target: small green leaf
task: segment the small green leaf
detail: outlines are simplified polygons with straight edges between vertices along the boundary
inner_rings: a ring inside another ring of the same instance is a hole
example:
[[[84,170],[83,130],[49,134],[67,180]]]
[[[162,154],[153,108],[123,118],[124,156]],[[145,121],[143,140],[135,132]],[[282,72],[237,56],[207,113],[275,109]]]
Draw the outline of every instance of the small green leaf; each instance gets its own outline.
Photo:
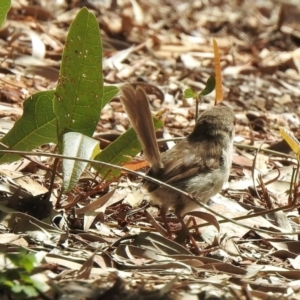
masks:
[[[204,89],[199,95],[199,96],[203,96],[207,95],[213,91],[215,87],[216,81],[215,82],[215,78],[214,76],[210,76],[207,81],[206,83],[206,87]]]
[[[117,165],[121,165],[132,160],[132,158],[138,154],[142,149],[135,132],[132,128],[128,130],[112,143],[98,154],[94,159],[103,162],[105,162]],[[107,167],[102,167],[95,164],[94,169],[95,167],[106,180],[110,180],[119,177],[121,173],[121,171],[115,169],[111,169]],[[163,125],[163,121],[153,118],[154,124],[155,129],[161,128]]]
[[[23,114],[20,119],[16,121],[13,127],[0,141],[11,149],[14,150],[30,151],[39,146],[50,142],[57,143],[57,130],[56,117],[53,111],[53,107],[54,91],[45,91],[43,92],[38,92],[24,101],[23,108]],[[0,163],[9,162],[20,159],[20,157],[16,155],[0,155]],[[7,148],[0,146],[1,151]]]
[[[117,87],[113,86],[104,86],[103,101],[103,106],[107,104],[114,96],[118,94],[119,90]]]
[[[7,270],[5,271],[3,273],[3,270],[0,274],[0,291],[3,286],[10,288],[14,286],[14,282],[12,281],[15,280],[10,277],[8,273],[10,273]]]
[[[33,253],[27,253],[27,251],[23,249],[20,249],[18,254],[7,254],[6,256],[16,267],[24,269],[28,272],[31,272],[34,268],[36,263],[36,259]]]
[[[61,140],[64,133],[69,132],[78,132],[91,137],[95,130],[98,123],[101,111],[104,105],[103,100],[103,86],[102,63],[102,45],[98,22],[94,14],[90,13],[84,6],[78,13],[71,25],[67,38],[63,53],[59,79],[55,94],[54,111],[58,120],[59,144],[61,144]]]
[[[63,155],[74,156],[80,158],[88,159],[92,159],[98,154],[100,150],[98,141],[86,136],[76,132],[70,132],[63,135]],[[85,169],[88,163],[84,162],[65,159],[63,161],[63,187],[66,192],[72,190],[77,183],[82,173]]]
[[[23,291],[23,285],[17,284],[15,284],[11,289],[13,293],[21,293],[19,292]]]
[[[187,98],[196,98],[197,96],[197,94],[191,89],[189,88],[185,90],[184,93],[184,97]]]
[[[2,26],[6,18],[6,16],[9,10],[11,5],[11,1],[9,0],[1,0],[0,7],[0,27]]]
[[[33,286],[39,291],[45,293],[50,288],[48,284],[43,280],[43,276],[41,279],[38,273],[37,274],[31,275],[30,278]]]
[[[23,288],[23,293],[29,298],[33,297],[37,297],[39,294],[35,287],[31,285],[24,285]]]

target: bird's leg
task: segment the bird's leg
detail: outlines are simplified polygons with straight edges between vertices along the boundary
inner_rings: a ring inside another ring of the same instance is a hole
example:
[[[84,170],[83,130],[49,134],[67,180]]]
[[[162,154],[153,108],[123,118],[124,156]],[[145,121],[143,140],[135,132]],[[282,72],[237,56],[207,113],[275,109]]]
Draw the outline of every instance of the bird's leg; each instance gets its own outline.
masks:
[[[190,232],[189,232],[188,228],[185,223],[182,217],[179,213],[176,213],[176,215],[181,224],[183,229],[187,235],[191,242],[194,247],[194,248],[196,255],[199,255],[200,254],[200,250],[194,238]]]
[[[162,208],[161,207],[160,213],[164,224],[165,226],[166,231],[167,229],[168,238],[172,240],[173,240],[172,234],[168,223],[167,221],[166,214],[166,210]]]
[[[191,223],[194,227],[195,226],[197,225],[197,222],[196,222],[194,217],[192,216],[191,215],[188,219],[188,222],[187,220],[186,225],[187,229]],[[198,236],[200,236],[200,232],[198,226],[195,230],[195,234]]]

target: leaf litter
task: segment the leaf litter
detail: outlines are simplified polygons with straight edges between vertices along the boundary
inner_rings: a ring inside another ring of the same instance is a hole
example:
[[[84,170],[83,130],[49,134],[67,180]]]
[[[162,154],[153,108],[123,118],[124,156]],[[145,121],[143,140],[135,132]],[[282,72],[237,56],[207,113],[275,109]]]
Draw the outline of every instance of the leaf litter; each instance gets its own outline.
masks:
[[[189,224],[202,251],[200,256],[194,256],[177,220],[170,215],[168,220],[176,236],[174,241],[167,239],[154,227],[144,211],[145,203],[140,201],[134,208],[125,198],[137,189],[139,180],[133,175],[122,176],[117,186],[115,182],[104,182],[91,170],[86,171],[71,194],[62,196],[59,210],[55,205],[62,186],[61,176],[56,176],[51,197],[47,193],[51,180],[48,169],[52,167],[52,159],[39,157],[24,165],[9,164],[7,169],[1,169],[0,244],[2,251],[13,254],[20,245],[40,258],[38,272],[49,285],[44,294],[51,299],[178,299],[185,297],[207,299],[300,299],[299,242],[299,199],[298,185],[291,191],[291,180],[297,161],[278,130],[283,126],[299,139],[299,96],[300,86],[299,63],[300,28],[298,23],[300,8],[297,1],[216,1],[153,1],[86,1],[85,5],[95,13],[100,24],[104,47],[103,61],[104,81],[111,85],[118,85],[122,82],[142,83],[150,95],[153,113],[166,108],[165,132],[160,131],[161,137],[182,137],[190,132],[194,124],[194,102],[183,97],[183,91],[188,88],[203,90],[207,80],[213,73],[214,65],[211,39],[215,39],[219,46],[223,79],[224,104],[234,109],[237,119],[234,161],[228,187],[211,200],[210,209],[220,214],[204,218],[204,209],[191,213],[195,219]],[[8,127],[21,116],[23,100],[34,93],[55,88],[63,47],[69,26],[81,5],[81,1],[37,1],[13,1],[7,20],[0,30],[0,57],[1,133],[5,134]],[[110,143],[130,126],[117,98],[104,107],[97,129],[98,134],[108,133],[106,142]],[[198,109],[203,110],[213,105],[215,94],[205,96]],[[156,208],[147,208],[148,212],[159,226],[161,220]],[[241,226],[223,219],[220,215],[237,221]],[[166,150],[166,143],[161,141],[161,150]]]

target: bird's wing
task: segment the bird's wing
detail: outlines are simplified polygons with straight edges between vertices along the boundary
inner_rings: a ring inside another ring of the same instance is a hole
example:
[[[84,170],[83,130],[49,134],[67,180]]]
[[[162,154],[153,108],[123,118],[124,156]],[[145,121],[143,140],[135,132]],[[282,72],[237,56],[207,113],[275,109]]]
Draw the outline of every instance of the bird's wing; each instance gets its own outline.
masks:
[[[184,180],[195,176],[200,173],[205,173],[216,169],[220,166],[222,155],[222,151],[219,146],[217,148],[212,145],[207,144],[197,145],[186,145],[187,141],[185,139],[164,154],[162,158],[163,168],[161,174],[157,178],[167,183],[171,184],[180,180],[184,181]],[[175,159],[168,159],[171,155]]]

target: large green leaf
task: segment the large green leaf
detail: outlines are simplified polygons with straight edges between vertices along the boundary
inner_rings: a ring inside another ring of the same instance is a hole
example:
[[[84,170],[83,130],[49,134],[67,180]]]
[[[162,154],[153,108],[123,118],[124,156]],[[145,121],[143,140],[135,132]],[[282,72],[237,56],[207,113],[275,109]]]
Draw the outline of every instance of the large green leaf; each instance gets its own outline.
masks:
[[[56,117],[53,111],[53,105],[54,91],[42,91],[44,92],[39,92],[30,97],[24,102],[23,107],[24,109],[23,114],[20,119],[16,121],[13,127],[0,141],[11,149],[16,150],[29,151],[43,144],[52,142],[57,144],[57,132]],[[20,156],[7,154],[7,155],[0,155],[0,163],[8,162],[18,160]],[[0,145],[0,149],[4,149],[6,148]]]
[[[6,16],[8,12],[11,5],[11,1],[9,0],[1,0],[0,3],[0,28],[4,22],[6,18]]]
[[[91,138],[75,132],[70,132],[63,135],[63,155],[81,158],[86,159],[92,159],[100,152],[99,146],[99,142]],[[64,189],[66,192],[70,191],[74,188],[78,181],[87,164],[86,162],[63,159],[63,181]]]
[[[57,143],[57,130],[56,117],[53,111],[53,107],[54,91],[46,91],[37,93],[25,100],[24,105],[24,109],[22,117],[17,121],[13,127],[0,141],[11,149],[16,150],[29,151],[43,144],[50,143]],[[119,91],[115,86],[105,86],[103,98],[106,105]],[[9,162],[20,159],[19,155],[11,155],[0,155],[0,163]],[[6,148],[0,145],[0,149],[4,149]]]
[[[77,15],[71,25],[67,38],[63,53],[58,85],[55,93],[56,97],[54,104],[54,111],[57,115],[58,123],[59,141],[66,132],[79,132],[88,136],[92,136],[99,120],[101,110],[104,106],[103,101],[103,87],[102,64],[102,46],[100,33],[96,17],[85,8],[82,8]]]
[[[98,154],[94,159],[97,160],[117,165],[121,165],[132,160],[132,157],[136,156],[140,151],[141,153],[142,148],[139,142],[135,132],[132,128],[128,130],[112,143]],[[121,171],[114,169],[113,170],[107,167],[102,167],[94,165],[94,167],[98,170],[102,177],[108,180],[119,177],[121,173]],[[163,126],[163,122],[154,118],[153,118],[155,130]]]

